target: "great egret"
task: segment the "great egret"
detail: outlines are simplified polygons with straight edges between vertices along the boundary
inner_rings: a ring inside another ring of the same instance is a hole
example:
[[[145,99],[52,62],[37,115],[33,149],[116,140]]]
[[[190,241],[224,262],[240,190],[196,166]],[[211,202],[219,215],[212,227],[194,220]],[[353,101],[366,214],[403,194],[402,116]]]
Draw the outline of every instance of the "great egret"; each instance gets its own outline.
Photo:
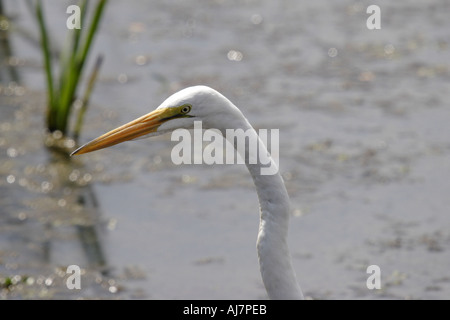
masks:
[[[170,132],[178,128],[190,129],[194,127],[194,120],[201,121],[204,129],[214,128],[219,130],[225,138],[226,129],[243,129],[260,142],[259,146],[267,153],[267,149],[259,138],[256,132],[238,108],[224,96],[215,90],[205,86],[194,86],[182,90],[169,97],[155,110],[107,133],[87,143],[74,151],[72,155],[86,153],[111,146],[126,141],[145,136],[155,136]],[[290,212],[289,198],[282,178],[278,171],[272,175],[261,175],[261,169],[263,165],[259,162],[253,164],[246,161],[247,167],[253,179],[257,191],[260,207],[260,222],[257,240],[257,248],[261,274],[269,299],[303,299],[303,295],[296,279],[287,242],[288,227]],[[240,155],[248,159],[249,150],[246,150],[246,155]]]

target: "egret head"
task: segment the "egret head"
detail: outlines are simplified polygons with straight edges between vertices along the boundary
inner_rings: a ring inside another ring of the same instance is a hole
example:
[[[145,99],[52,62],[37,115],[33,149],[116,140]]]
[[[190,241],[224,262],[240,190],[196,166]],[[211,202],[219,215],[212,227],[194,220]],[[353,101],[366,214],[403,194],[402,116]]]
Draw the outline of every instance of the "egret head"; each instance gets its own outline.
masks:
[[[182,90],[172,95],[168,98],[155,110],[126,124],[108,132],[101,136],[87,143],[73,152],[72,155],[86,153],[105,148],[126,141],[149,136],[157,136],[180,128],[189,129],[194,128],[194,121],[202,121],[202,125],[204,129],[216,128],[222,131],[225,131],[224,123],[230,123],[230,118],[237,119],[243,118],[241,112],[226,98],[214,89],[204,86],[194,86]]]

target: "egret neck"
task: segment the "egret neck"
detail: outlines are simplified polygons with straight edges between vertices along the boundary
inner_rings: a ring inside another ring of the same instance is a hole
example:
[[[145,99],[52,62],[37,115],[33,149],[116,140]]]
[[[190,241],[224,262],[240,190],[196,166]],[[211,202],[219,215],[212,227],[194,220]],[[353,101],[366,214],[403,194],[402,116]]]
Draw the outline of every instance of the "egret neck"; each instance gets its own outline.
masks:
[[[296,278],[287,241],[290,212],[290,200],[283,180],[279,172],[277,165],[268,153],[267,148],[258,136],[256,131],[244,117],[242,121],[238,121],[239,127],[232,129],[242,129],[252,136],[248,140],[257,139],[258,143],[258,154],[267,154],[270,160],[270,164],[262,164],[258,155],[249,154],[252,150],[246,147],[245,155],[241,155],[251,175],[255,185],[260,205],[260,219],[259,230],[257,240],[257,248],[261,275],[267,292],[270,299],[303,299],[303,295]],[[271,175],[267,175],[261,174],[262,168],[268,166],[277,168],[276,172]],[[256,163],[250,163],[249,159],[253,157],[257,159]],[[232,144],[236,147],[236,141],[228,141]]]

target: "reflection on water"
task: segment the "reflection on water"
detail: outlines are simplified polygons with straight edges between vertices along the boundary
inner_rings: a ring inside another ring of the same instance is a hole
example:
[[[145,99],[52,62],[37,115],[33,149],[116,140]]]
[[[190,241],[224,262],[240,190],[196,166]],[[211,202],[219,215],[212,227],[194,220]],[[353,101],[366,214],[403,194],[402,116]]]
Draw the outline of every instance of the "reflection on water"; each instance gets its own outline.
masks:
[[[1,263],[0,274],[3,298],[49,298],[60,295],[77,298],[78,292],[66,290],[65,281],[68,276],[64,269],[69,265],[82,263],[83,278],[96,277],[94,282],[82,282],[85,286],[92,287],[93,297],[109,295],[111,291],[118,292],[106,285],[110,279],[103,241],[105,227],[95,194],[90,183],[92,179],[91,175],[85,172],[81,163],[70,160],[66,146],[73,144],[60,137],[48,136],[41,130],[40,118],[32,115],[43,112],[43,99],[39,95],[27,92],[18,96],[10,93],[2,86],[2,108],[10,111],[10,117],[3,117],[0,124],[2,159],[0,167],[1,181],[0,185],[2,197],[0,256]]]

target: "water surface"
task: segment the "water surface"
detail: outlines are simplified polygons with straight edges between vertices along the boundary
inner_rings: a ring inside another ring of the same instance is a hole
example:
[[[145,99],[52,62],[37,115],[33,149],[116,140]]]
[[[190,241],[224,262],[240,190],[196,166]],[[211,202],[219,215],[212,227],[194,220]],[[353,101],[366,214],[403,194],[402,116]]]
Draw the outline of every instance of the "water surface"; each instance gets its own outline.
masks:
[[[106,57],[93,97],[82,141],[87,141],[158,106],[168,95],[186,86],[203,84],[216,88],[236,104],[256,128],[280,129],[280,168],[293,204],[289,241],[299,282],[306,296],[316,299],[446,299],[450,296],[449,251],[450,132],[448,94],[450,90],[449,3],[442,1],[378,2],[382,15],[382,30],[367,30],[366,2],[356,1],[186,1],[109,1],[89,63],[100,52]],[[0,136],[2,208],[0,246],[0,278],[27,275],[35,280],[14,292],[3,290],[1,297],[195,299],[267,299],[259,274],[255,245],[258,226],[258,204],[252,181],[244,166],[173,165],[169,157],[174,144],[168,136],[134,142],[79,157],[78,177],[88,179],[100,208],[99,216],[75,221],[69,209],[46,202],[45,181],[49,181],[48,155],[41,145],[45,86],[38,48],[17,30],[11,32],[12,51],[19,59],[20,91],[13,94],[2,86]],[[76,226],[93,226],[107,268],[95,266],[83,245]],[[65,2],[45,6],[56,42],[63,43],[65,31]],[[36,37],[36,26],[21,3],[6,2],[6,11],[15,17],[14,24]],[[64,267],[75,263],[85,270],[81,290],[74,292],[65,287]],[[382,290],[367,290],[367,267],[374,264],[382,269]],[[54,185],[63,200],[70,196]]]

